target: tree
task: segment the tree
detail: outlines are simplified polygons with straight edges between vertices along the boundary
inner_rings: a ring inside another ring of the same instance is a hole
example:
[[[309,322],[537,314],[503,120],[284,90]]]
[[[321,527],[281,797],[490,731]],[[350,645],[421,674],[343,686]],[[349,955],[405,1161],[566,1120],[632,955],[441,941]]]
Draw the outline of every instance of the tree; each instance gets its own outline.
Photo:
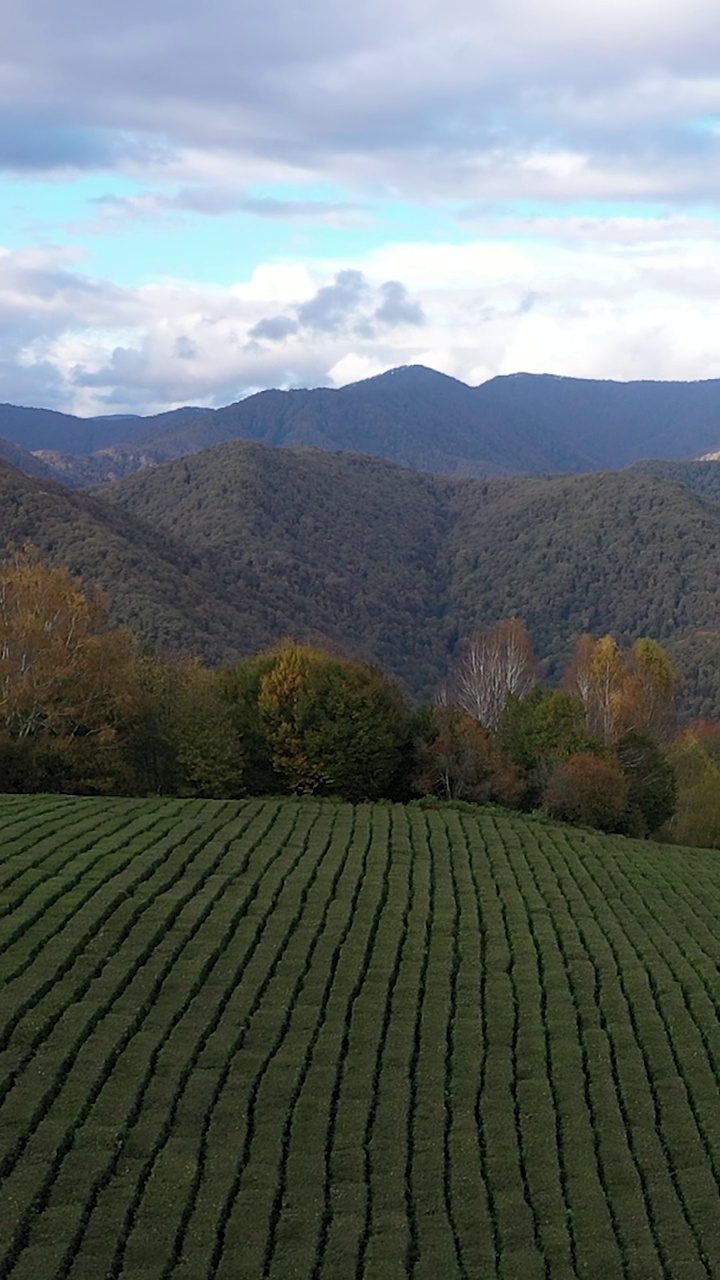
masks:
[[[128,751],[140,790],[168,794],[221,797],[245,794],[242,745],[233,711],[224,693],[219,673],[206,669],[198,661],[164,661],[156,657],[144,657],[138,662],[136,673],[139,692]]]
[[[623,733],[633,730],[650,735],[655,741],[668,742],[673,734],[675,700],[678,683],[678,674],[668,655],[659,643],[649,638],[638,639],[629,654],[623,655],[614,637],[607,635],[597,640],[585,634],[580,639],[570,663],[564,682],[567,689],[580,698],[584,706],[588,731],[600,737],[606,745],[613,745]]]
[[[677,784],[675,772],[668,759],[649,735],[631,729],[620,738],[615,749],[615,754],[628,784],[627,829],[629,834],[645,836],[659,830],[674,814],[677,802]]]
[[[507,700],[497,731],[497,740],[518,769],[523,782],[522,808],[534,809],[540,802],[549,778],[561,761],[574,754],[585,752],[595,753],[600,745],[599,740],[591,737],[586,728],[584,707],[580,699],[564,690],[547,691],[536,688],[521,697],[511,695]]]
[[[425,731],[425,739],[420,747],[415,789],[423,794],[435,794],[447,799],[463,799],[480,802],[491,801],[511,805],[517,801],[522,789],[518,773],[512,762],[494,741],[486,727],[458,707],[444,705],[431,708]]]
[[[627,780],[617,762],[590,754],[581,753],[572,756],[558,767],[550,779],[545,793],[544,802],[547,813],[552,817],[568,822],[596,827],[605,831],[616,831],[621,828],[627,807],[629,789]]]
[[[709,722],[702,722],[685,731],[671,747],[669,756],[677,777],[678,791],[676,811],[669,824],[670,835],[677,843],[709,847],[720,847],[720,725]]]
[[[511,695],[522,696],[536,684],[537,666],[530,637],[524,622],[518,619],[508,619],[472,637],[455,671],[454,682],[456,701],[468,714],[493,731],[497,726],[507,699]]]
[[[586,707],[589,731],[600,736],[606,744],[613,743],[617,734],[617,715],[619,702],[625,679],[625,671],[619,646],[612,636],[606,635],[597,641],[591,654],[589,671],[590,683],[589,699]]]
[[[13,737],[21,738],[43,732],[66,737],[112,730],[128,716],[132,695],[127,675],[134,659],[135,643],[130,631],[108,631],[105,597],[84,585],[65,568],[51,568],[31,554],[25,554],[0,567],[0,722]]]
[[[596,642],[590,634],[584,633],[579,639],[565,675],[564,684],[566,689],[580,700],[586,712],[590,705],[593,681],[592,676],[592,660]]]
[[[623,732],[632,731],[649,736],[656,742],[667,743],[673,738],[676,722],[675,704],[679,680],[679,675],[668,654],[656,640],[645,637],[636,641],[625,662],[625,677],[619,699],[617,721]]]
[[[322,790],[330,781],[323,761],[316,752],[308,751],[306,741],[308,721],[312,716],[312,708],[308,693],[308,678],[313,655],[311,650],[289,643],[279,651],[274,664],[261,680],[258,703],[272,750],[273,766],[291,792],[312,793]]]
[[[218,672],[219,688],[232,717],[234,728],[242,744],[244,787],[251,794],[270,794],[282,789],[283,784],[273,765],[273,748],[268,736],[266,722],[259,704],[260,694],[264,677],[273,670],[277,661],[277,651],[257,655]]]
[[[412,746],[410,730],[411,720],[400,690],[377,669],[355,662],[335,658],[307,647],[289,644],[274,653],[272,665],[260,678],[258,706],[277,778],[289,791],[319,794],[337,794],[353,801],[407,794]]]

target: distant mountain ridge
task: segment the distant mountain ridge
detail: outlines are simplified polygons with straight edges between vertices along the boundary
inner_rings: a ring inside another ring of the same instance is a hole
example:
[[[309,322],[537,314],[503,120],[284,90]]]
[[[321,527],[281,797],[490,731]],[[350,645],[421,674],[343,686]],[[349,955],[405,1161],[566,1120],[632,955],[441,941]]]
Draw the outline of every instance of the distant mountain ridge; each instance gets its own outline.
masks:
[[[497,377],[475,388],[423,366],[407,366],[337,389],[266,390],[219,409],[187,407],[147,417],[103,417],[83,419],[47,410],[0,405],[0,437],[34,455],[48,472],[68,484],[81,487],[110,480],[235,439],[283,447],[313,446],[331,452],[358,452],[383,457],[419,471],[462,476],[575,473],[621,469],[644,458],[691,459],[720,450],[720,379],[697,382],[613,382],[521,373]],[[22,466],[22,459],[9,457],[0,440],[0,455]]]

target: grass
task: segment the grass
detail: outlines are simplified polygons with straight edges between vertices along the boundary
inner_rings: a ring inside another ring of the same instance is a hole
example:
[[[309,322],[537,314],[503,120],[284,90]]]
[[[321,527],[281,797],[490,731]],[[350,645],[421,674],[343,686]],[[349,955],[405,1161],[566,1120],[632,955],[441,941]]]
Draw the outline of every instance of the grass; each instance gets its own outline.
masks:
[[[356,806],[309,800],[187,801],[1,797],[0,926],[2,941],[0,1008],[0,1280],[140,1280],[389,1280],[393,1277],[519,1280],[712,1280],[720,1275],[720,933],[720,859],[715,853],[627,841],[469,806]]]

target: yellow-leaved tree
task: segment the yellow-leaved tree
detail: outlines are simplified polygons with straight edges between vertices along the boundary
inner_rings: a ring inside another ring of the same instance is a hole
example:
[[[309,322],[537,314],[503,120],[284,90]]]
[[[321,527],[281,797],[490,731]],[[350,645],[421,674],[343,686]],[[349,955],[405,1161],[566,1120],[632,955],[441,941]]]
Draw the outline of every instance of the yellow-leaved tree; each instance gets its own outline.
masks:
[[[130,674],[134,653],[134,640],[129,630],[107,630],[107,604],[102,594],[87,588],[64,567],[50,567],[31,553],[25,553],[0,566],[0,723],[11,737],[23,738],[41,733],[70,738],[80,734],[111,732],[127,713],[132,697]]]
[[[675,702],[679,679],[677,671],[667,653],[658,642],[650,638],[642,638],[636,641],[629,653],[623,655],[614,637],[607,635],[596,640],[587,634],[580,638],[566,675],[565,684],[569,691],[580,698],[584,706],[588,731],[599,737],[608,745],[613,745],[625,734],[631,731],[647,735],[656,742],[665,743],[672,737],[675,720]]]

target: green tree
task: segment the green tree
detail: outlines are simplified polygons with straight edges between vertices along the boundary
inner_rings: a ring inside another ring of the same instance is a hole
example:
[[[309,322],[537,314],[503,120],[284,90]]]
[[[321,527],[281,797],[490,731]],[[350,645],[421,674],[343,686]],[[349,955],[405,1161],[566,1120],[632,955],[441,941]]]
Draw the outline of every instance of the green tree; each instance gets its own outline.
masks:
[[[589,734],[586,727],[584,708],[581,699],[563,690],[548,691],[536,688],[522,697],[509,696],[497,729],[497,740],[517,767],[523,783],[521,802],[523,809],[533,809],[540,803],[548,780],[560,762],[573,754],[597,751],[601,744]]]
[[[615,754],[628,784],[628,796],[626,825],[629,834],[645,836],[659,830],[674,814],[677,803],[677,782],[675,772],[669,760],[650,735],[633,730],[625,733],[616,744]]]
[[[138,789],[166,794],[223,797],[244,794],[242,744],[235,717],[224,692],[220,675],[205,668],[197,661],[164,661],[156,657],[142,658],[137,667],[137,706],[128,753],[134,767]]]
[[[398,796],[407,786],[412,746],[410,729],[411,719],[400,690],[375,668],[336,658],[302,646],[289,644],[276,651],[271,668],[261,677],[258,703],[261,719],[271,750],[274,770],[287,789],[297,792],[341,795],[352,800]]]
[[[231,714],[235,731],[242,745],[244,786],[250,794],[270,794],[283,790],[285,784],[276,771],[273,762],[273,749],[259,702],[263,679],[274,667],[277,660],[277,651],[260,654],[218,672],[219,688]]]
[[[669,757],[676,773],[678,790],[676,811],[668,825],[668,831],[672,839],[681,844],[720,848],[720,725],[704,722],[685,731],[669,750]]]

